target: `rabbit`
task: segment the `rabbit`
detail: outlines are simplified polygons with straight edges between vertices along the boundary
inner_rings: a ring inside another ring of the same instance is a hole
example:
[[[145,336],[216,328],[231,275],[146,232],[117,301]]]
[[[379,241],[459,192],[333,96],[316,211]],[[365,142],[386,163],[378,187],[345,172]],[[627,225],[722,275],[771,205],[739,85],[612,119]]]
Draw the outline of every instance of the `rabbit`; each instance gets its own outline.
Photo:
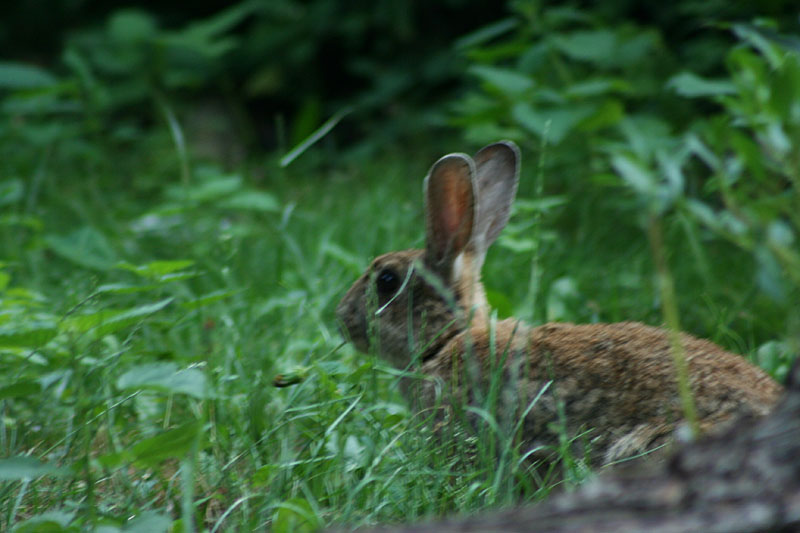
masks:
[[[424,181],[426,248],[397,251],[378,256],[342,298],[335,312],[345,334],[359,351],[373,351],[397,368],[415,371],[424,378],[401,388],[421,408],[439,407],[450,413],[454,405],[477,403],[490,387],[499,367],[502,381],[497,416],[521,418],[521,443],[531,449],[551,449],[559,443],[559,421],[565,419],[569,436],[588,431],[590,463],[612,463],[670,442],[683,420],[669,331],[635,322],[597,324],[547,323],[534,328],[514,318],[493,321],[480,276],[486,253],[508,221],[519,178],[520,151],[512,141],[501,141],[484,147],[472,158],[462,153],[447,154],[433,165]],[[705,432],[740,414],[763,415],[777,402],[783,388],[760,368],[706,340],[680,333],[700,428]],[[437,424],[447,423],[445,412]]]

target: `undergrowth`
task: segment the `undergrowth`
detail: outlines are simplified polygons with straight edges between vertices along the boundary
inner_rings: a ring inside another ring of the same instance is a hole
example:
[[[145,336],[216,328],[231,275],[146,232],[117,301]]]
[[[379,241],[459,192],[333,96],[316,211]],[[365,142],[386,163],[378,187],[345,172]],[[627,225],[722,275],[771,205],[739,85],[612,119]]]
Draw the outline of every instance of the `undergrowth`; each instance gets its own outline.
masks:
[[[398,395],[398,371],[343,344],[332,314],[336,303],[372,256],[389,250],[421,246],[423,233],[421,179],[432,161],[449,150],[469,151],[500,136],[516,139],[523,149],[523,173],[512,219],[488,257],[484,273],[488,296],[499,317],[582,322],[632,320],[663,324],[664,294],[654,273],[669,274],[681,328],[742,354],[782,380],[800,342],[799,288],[800,138],[800,62],[796,43],[754,26],[735,26],[738,43],[726,53],[727,77],[711,80],[686,72],[663,80],[670,104],[647,112],[638,92],[615,77],[637,65],[584,65],[575,42],[660,44],[651,32],[562,34],[553,42],[569,87],[535,77],[552,51],[528,50],[519,43],[542,45],[523,24],[506,41],[487,43],[516,27],[507,23],[463,42],[475,81],[448,113],[458,133],[422,135],[406,144],[341,152],[321,143],[283,167],[278,154],[261,155],[231,166],[195,156],[181,135],[181,123],[166,100],[159,100],[162,124],[140,130],[124,123],[105,136],[97,126],[111,120],[102,110],[74,111],[98,86],[78,88],[75,78],[57,83],[28,71],[28,84],[4,86],[0,155],[0,529],[16,531],[312,531],[324,525],[404,521],[542,499],[560,484],[576,485],[591,474],[569,444],[584,435],[566,435],[557,470],[534,475],[513,442],[456,434],[445,440],[434,438],[429,424]],[[680,128],[671,123],[670,109],[691,110],[696,100],[713,110]],[[648,230],[656,220],[663,241],[656,246],[665,264],[654,265]],[[606,79],[586,79],[606,67]]]

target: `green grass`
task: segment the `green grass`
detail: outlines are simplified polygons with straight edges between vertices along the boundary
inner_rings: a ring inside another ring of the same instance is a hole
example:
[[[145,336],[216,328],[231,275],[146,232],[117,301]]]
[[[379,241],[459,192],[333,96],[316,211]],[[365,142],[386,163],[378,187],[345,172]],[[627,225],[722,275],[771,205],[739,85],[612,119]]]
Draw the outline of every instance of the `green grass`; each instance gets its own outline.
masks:
[[[397,391],[397,372],[341,342],[332,313],[339,298],[371,257],[386,250],[420,245],[423,231],[420,182],[427,166],[439,153],[432,147],[411,153],[384,155],[357,166],[339,166],[333,157],[322,166],[311,155],[282,170],[271,156],[255,169],[232,175],[196,163],[188,187],[181,183],[176,154],[165,153],[174,163],[148,157],[145,141],[116,166],[116,151],[100,155],[94,165],[69,156],[38,163],[23,154],[5,162],[18,175],[40,174],[36,181],[20,180],[22,190],[7,196],[0,236],[3,250],[0,301],[0,356],[4,368],[0,400],[0,454],[7,459],[0,463],[0,528],[34,532],[49,520],[56,531],[106,526],[111,530],[148,531],[171,524],[174,530],[239,531],[249,530],[300,531],[323,525],[402,521],[544,498],[557,478],[576,484],[588,474],[580,460],[561,450],[565,463],[537,479],[513,444],[490,434],[482,439],[460,434],[437,440],[422,416],[412,412]],[[489,254],[485,281],[502,312],[530,318],[584,321],[632,319],[661,323],[647,239],[632,210],[620,209],[630,192],[588,188],[585,194],[542,212],[538,242],[541,277],[533,299],[527,291],[535,248],[513,247],[513,238],[530,233],[531,212],[518,208],[503,239]],[[745,290],[754,268],[737,248],[717,241],[702,243],[700,258],[682,249],[686,233],[677,220],[665,229],[684,327],[748,355],[783,336],[786,324],[771,321],[761,296]],[[529,200],[534,171],[528,157],[520,195]],[[277,374],[301,379],[284,389],[272,386]],[[769,370],[775,371],[786,361],[778,355]],[[544,191],[555,189],[544,175]]]
[[[174,167],[161,170],[148,161],[111,169],[111,156],[95,179],[80,179],[84,172],[44,167],[38,195],[31,200],[32,183],[22,181],[22,192],[7,208],[1,237],[4,251],[2,356],[4,363],[0,442],[3,457],[36,457],[36,462],[15,459],[3,464],[6,480],[0,493],[3,529],[23,523],[34,530],[45,520],[81,529],[90,525],[126,526],[130,517],[142,517],[141,531],[165,517],[187,519],[189,512],[201,530],[245,530],[271,527],[292,532],[304,513],[313,515],[312,523],[354,523],[407,519],[506,500],[487,466],[466,472],[454,452],[433,443],[425,424],[409,410],[395,390],[397,377],[377,362],[342,345],[331,313],[334,305],[371,255],[385,249],[420,243],[420,178],[427,162],[392,156],[365,168],[321,170],[317,167],[281,170],[269,159],[264,178],[226,175],[213,168],[197,168],[188,187],[182,186]],[[276,374],[298,371],[305,379],[290,388],[272,387]],[[109,188],[108,184],[133,176],[128,183]],[[31,163],[18,157],[20,173]]]
[[[413,411],[398,391],[399,371],[342,343],[332,312],[339,299],[375,254],[423,245],[422,178],[432,162],[449,151],[470,151],[502,137],[522,146],[523,166],[516,211],[486,260],[483,279],[498,317],[581,322],[636,321],[673,324],[745,356],[781,380],[800,348],[800,112],[800,56],[789,19],[774,11],[777,22],[725,23],[757,16],[755,10],[688,9],[681,2],[666,10],[672,29],[630,18],[624,5],[582,10],[533,1],[513,2],[484,28],[450,44],[411,38],[428,27],[408,19],[364,51],[335,63],[358,74],[347,88],[311,62],[336,34],[358,49],[373,29],[358,6],[345,13],[345,24],[328,16],[332,2],[317,1],[275,12],[247,1],[179,28],[144,10],[114,12],[106,24],[80,23],[53,58],[26,55],[28,63],[0,63],[0,531],[310,531],[322,526],[398,522],[540,500],[560,484],[577,485],[591,474],[571,445],[585,436],[564,434],[551,470],[533,470],[514,436],[513,421],[494,421],[490,410],[470,412],[488,421],[476,436],[450,425],[437,437],[425,415]],[[266,130],[282,153],[250,153],[237,165],[220,161],[248,151],[228,135],[234,124],[251,144]],[[320,142],[294,153],[285,145],[308,136],[321,123]],[[653,247],[647,235],[656,221],[663,243]],[[375,11],[394,21],[395,2]],[[335,145],[360,134],[364,136],[344,150]],[[395,46],[411,52],[386,62]],[[285,169],[279,163],[288,153],[299,156]]]

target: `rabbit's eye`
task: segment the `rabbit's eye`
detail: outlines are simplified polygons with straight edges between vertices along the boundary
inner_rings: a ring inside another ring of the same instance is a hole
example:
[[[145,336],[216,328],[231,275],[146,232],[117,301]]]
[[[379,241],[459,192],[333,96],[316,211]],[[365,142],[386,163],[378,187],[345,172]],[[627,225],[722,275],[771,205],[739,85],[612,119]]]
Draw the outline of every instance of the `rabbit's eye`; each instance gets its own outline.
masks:
[[[400,284],[400,278],[392,269],[385,269],[380,272],[376,278],[376,284],[379,294],[384,295],[390,295],[397,291]]]

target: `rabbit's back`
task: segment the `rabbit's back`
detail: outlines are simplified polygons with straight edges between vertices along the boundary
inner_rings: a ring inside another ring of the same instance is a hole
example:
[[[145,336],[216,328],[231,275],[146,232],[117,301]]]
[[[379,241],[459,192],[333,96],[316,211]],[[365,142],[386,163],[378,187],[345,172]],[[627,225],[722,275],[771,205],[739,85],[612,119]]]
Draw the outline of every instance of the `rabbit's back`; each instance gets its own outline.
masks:
[[[512,420],[523,413],[534,398],[539,397],[525,418],[523,439],[531,445],[555,445],[559,437],[558,421],[564,420],[571,435],[588,430],[593,455],[608,461],[641,452],[668,439],[683,417],[669,335],[666,330],[634,322],[580,325],[554,322],[533,328],[510,319],[498,322],[492,333],[485,327],[474,327],[456,336],[432,359],[424,363],[422,373],[438,377],[451,385],[450,391],[473,403],[486,397],[493,373],[502,366],[498,418]],[[715,344],[681,333],[680,340],[685,352],[691,386],[699,420],[703,429],[714,427],[736,414],[765,415],[778,399],[782,388],[762,370],[748,363],[743,357],[725,351]],[[437,402],[433,387],[428,387],[422,401]],[[546,385],[546,393],[538,395]]]

